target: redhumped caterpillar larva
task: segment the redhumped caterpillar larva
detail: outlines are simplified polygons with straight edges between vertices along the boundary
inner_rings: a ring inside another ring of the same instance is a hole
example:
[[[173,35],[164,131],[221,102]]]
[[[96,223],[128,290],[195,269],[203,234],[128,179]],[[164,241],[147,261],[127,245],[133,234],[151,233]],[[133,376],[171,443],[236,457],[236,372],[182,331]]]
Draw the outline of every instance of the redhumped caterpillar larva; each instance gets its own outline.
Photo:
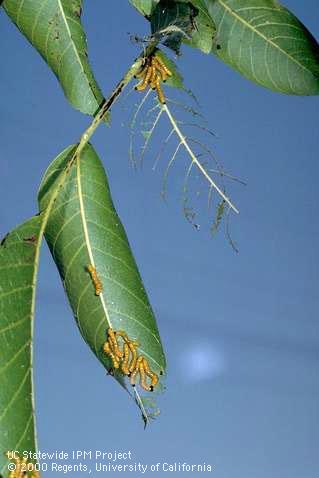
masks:
[[[87,266],[87,269],[90,274],[93,284],[95,288],[95,293],[98,297],[100,295],[103,289],[103,287],[102,283],[97,274],[97,272],[94,266],[90,264],[90,265]]]

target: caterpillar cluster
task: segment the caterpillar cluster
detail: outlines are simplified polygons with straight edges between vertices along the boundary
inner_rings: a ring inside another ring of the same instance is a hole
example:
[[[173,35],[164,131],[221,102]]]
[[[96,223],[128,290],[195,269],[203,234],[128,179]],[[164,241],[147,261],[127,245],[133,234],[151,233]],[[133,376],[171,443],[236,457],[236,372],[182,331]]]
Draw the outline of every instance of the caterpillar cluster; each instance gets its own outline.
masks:
[[[87,270],[90,274],[93,284],[95,288],[95,295],[98,296],[100,295],[103,289],[103,287],[102,283],[97,274],[97,272],[94,266],[90,264],[90,265],[87,266]]]
[[[126,376],[130,377],[130,382],[132,386],[135,386],[139,377],[139,383],[142,388],[147,391],[153,391],[158,382],[158,376],[152,371],[146,358],[142,355],[138,355],[137,349],[139,345],[136,341],[129,339],[127,335],[124,331],[115,331],[109,327],[108,332],[107,341],[104,343],[103,348],[104,352],[111,358],[114,370],[119,370]],[[120,339],[120,344],[117,340]]]
[[[37,470],[33,469],[36,467],[32,463],[28,463],[27,459],[25,456],[22,460],[21,458],[14,455],[12,458],[13,453],[11,452],[7,452],[7,457],[11,460],[9,461],[14,462],[15,466],[14,470],[10,471],[9,476],[9,478],[40,478],[40,474]]]
[[[144,91],[149,85],[152,89],[156,89],[160,103],[165,104],[165,97],[163,91],[161,87],[161,81],[165,82],[168,77],[172,76],[172,73],[167,67],[158,55],[154,54],[147,58],[145,63],[141,71],[135,76],[141,79],[140,83],[134,88],[138,91]]]

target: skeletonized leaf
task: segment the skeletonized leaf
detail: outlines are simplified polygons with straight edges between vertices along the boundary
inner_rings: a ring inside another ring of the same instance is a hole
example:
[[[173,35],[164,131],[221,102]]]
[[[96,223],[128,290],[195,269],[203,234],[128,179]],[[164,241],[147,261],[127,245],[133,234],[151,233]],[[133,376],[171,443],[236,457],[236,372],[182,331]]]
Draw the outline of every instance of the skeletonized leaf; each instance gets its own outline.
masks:
[[[216,214],[214,222],[211,227],[211,233],[213,237],[218,231],[222,220],[225,213],[225,208],[226,204],[224,200],[222,200],[217,206]]]
[[[138,341],[139,345],[138,353],[143,355],[147,358],[152,369],[158,374],[165,369],[165,359],[154,315],[150,305],[124,230],[113,204],[105,171],[92,145],[87,145],[77,160],[72,165],[50,214],[46,229],[45,236],[55,262],[58,268],[76,320],[80,331],[84,339],[98,358],[107,369],[111,369],[111,362],[103,351],[108,328],[125,331],[129,337]],[[44,211],[54,190],[74,153],[75,147],[71,146],[61,153],[49,167],[42,182],[39,192],[40,211]],[[95,289],[87,269],[88,265],[94,266],[103,285],[103,290],[100,296],[95,295]],[[123,376],[117,373],[116,377],[121,383],[125,383]]]
[[[56,75],[66,96],[72,105],[84,113],[93,114],[97,111],[103,100],[103,96],[94,77],[88,61],[86,38],[80,19],[82,10],[82,0],[4,0],[3,6],[8,15],[29,41],[38,51]]]
[[[290,12],[276,1],[272,0],[206,0],[209,12],[216,26],[216,35],[213,45],[213,51],[217,56],[249,79],[272,90],[288,94],[299,95],[319,95],[319,50],[317,42],[301,22]]]
[[[36,259],[38,244],[37,240],[41,223],[40,217],[36,216],[18,227],[6,236],[3,240],[0,247],[0,386],[0,474],[5,476],[7,460],[5,453],[9,451],[16,451],[22,454],[23,450],[36,452],[36,440],[33,404],[32,369],[32,342],[36,277],[38,265]]]

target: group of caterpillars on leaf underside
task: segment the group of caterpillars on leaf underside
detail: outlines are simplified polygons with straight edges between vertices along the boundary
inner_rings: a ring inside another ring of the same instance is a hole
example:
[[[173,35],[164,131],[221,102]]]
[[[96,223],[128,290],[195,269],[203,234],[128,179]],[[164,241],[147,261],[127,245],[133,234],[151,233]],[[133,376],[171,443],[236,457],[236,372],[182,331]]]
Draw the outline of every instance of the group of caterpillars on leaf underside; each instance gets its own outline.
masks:
[[[15,469],[9,472],[8,478],[40,478],[40,473],[35,469],[35,465],[28,463],[26,456],[22,459],[18,456],[14,456],[17,454],[14,452],[7,452],[6,454],[8,458],[15,465]]]
[[[124,331],[114,331],[111,327],[108,330],[107,340],[103,346],[103,351],[111,358],[114,370],[119,370],[125,375],[130,377],[130,382],[134,387],[138,378],[139,378],[139,383],[142,388],[147,391],[153,391],[158,382],[158,376],[152,371],[146,358],[142,355],[138,355],[137,349],[139,345],[136,341],[129,339],[127,335]],[[99,296],[103,290],[103,286],[101,281],[94,266],[90,264],[87,267],[87,271],[90,273],[91,279],[95,288],[95,295]]]
[[[124,331],[116,331],[111,328],[108,329],[107,340],[103,346],[103,351],[112,359],[112,365],[114,370],[119,370],[126,376],[130,377],[130,384],[135,387],[138,377],[140,386],[147,391],[153,391],[155,386],[158,384],[158,375],[152,371],[146,358],[142,355],[138,355],[137,349],[139,345],[136,341],[130,339]]]
[[[167,78],[172,76],[172,73],[167,67],[159,56],[154,54],[146,58],[144,65],[141,71],[135,76],[141,79],[140,83],[134,88],[138,91],[144,91],[148,86],[157,92],[160,103],[165,104],[166,100],[161,86],[161,81],[165,82]]]

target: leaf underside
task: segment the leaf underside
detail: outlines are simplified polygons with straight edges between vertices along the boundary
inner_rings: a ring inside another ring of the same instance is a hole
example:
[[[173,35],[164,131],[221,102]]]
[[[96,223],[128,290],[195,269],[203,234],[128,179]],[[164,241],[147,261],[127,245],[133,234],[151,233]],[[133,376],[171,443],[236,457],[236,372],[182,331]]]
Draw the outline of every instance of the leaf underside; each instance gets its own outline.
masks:
[[[216,26],[217,31],[213,44],[213,51],[217,56],[249,79],[265,87],[275,91],[293,95],[314,95],[319,94],[319,51],[317,42],[301,22],[290,12],[274,0],[206,0],[209,7],[209,12]]]
[[[0,247],[0,380],[1,384],[0,391],[0,473],[4,474],[8,460],[4,457],[6,452],[15,450],[21,453],[25,450],[36,452],[35,426],[32,393],[32,337],[34,306],[34,293],[36,269],[37,266],[35,262],[38,237],[41,223],[40,218],[36,216],[17,228],[4,238]]]
[[[109,359],[103,352],[107,329],[111,327],[116,330],[124,330],[130,338],[137,340],[140,345],[138,351],[147,358],[151,367],[158,375],[160,371],[165,371],[165,358],[153,312],[149,302],[123,227],[113,204],[104,168],[92,146],[88,144],[81,154],[81,158],[74,162],[52,209],[46,229],[45,236],[55,262],[58,268],[78,326],[83,338],[106,369],[110,370],[112,365]],[[62,172],[73,155],[75,147],[71,146],[59,155],[47,170],[39,191],[39,202],[41,212],[45,209]],[[101,296],[96,296],[94,287],[86,266],[91,264],[94,266],[103,285],[103,290]],[[126,382],[120,374],[114,375],[123,386]]]
[[[212,19],[208,13],[204,0],[195,0],[192,2],[181,1],[175,2],[169,2],[162,0],[153,8],[150,18],[152,34],[160,34],[164,35],[164,45],[170,48],[177,53],[179,53],[182,42],[208,53],[212,50],[212,41],[215,28]]]
[[[194,14],[194,9],[189,3],[179,2],[169,2],[161,0],[152,12],[150,19],[152,35],[160,35],[164,38],[162,40],[164,44],[178,54],[179,54],[182,41],[184,37],[191,38],[191,34],[194,29],[191,19]]]
[[[97,111],[103,100],[103,96],[92,73],[88,60],[86,38],[80,19],[82,10],[82,0],[4,0],[3,6],[7,14],[29,41],[38,51],[56,75],[66,96],[72,105],[84,113],[92,115]]]
[[[213,45],[213,41],[215,34],[216,28],[211,16],[209,14],[206,4],[205,0],[192,0],[191,4],[196,8],[198,13],[193,20],[194,24],[194,30],[191,36],[191,40],[184,39],[183,42],[192,47],[197,48],[203,52],[207,54],[211,52]]]

